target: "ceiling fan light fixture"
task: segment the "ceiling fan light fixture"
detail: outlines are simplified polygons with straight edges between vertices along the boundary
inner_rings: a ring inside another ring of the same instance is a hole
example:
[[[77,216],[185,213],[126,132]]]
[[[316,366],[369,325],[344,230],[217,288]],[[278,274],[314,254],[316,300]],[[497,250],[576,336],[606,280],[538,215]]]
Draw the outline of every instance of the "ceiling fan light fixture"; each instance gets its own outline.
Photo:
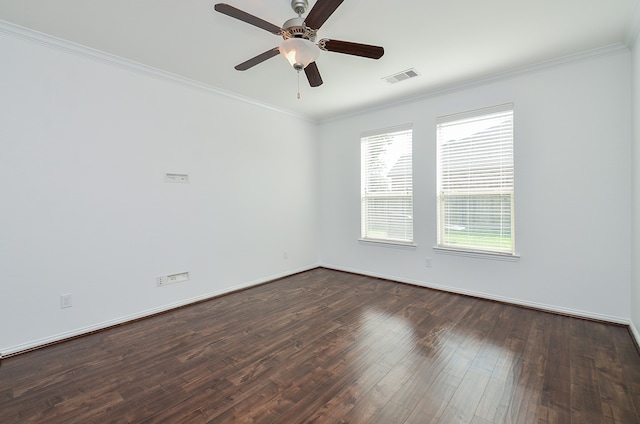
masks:
[[[280,53],[287,59],[294,69],[299,71],[307,67],[311,63],[316,61],[320,53],[320,48],[312,42],[303,38],[289,38],[282,41],[279,47]]]

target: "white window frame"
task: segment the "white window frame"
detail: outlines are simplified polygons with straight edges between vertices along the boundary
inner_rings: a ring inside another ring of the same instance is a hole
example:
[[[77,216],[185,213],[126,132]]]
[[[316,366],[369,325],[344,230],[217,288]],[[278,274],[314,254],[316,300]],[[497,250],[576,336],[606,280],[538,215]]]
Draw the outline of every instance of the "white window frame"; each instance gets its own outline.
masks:
[[[494,255],[517,258],[515,247],[514,160],[514,108],[512,103],[437,118],[437,232],[437,251],[477,256]],[[499,126],[483,128],[477,121],[491,122],[491,117],[500,119]],[[475,202],[477,208],[467,207]],[[490,140],[491,145],[481,144]],[[457,142],[457,148],[450,144]],[[465,130],[458,135],[460,129]]]
[[[415,246],[413,227],[414,218],[413,211],[413,124],[407,124],[394,127],[362,133],[361,140],[361,241],[410,246]],[[409,156],[409,165],[396,168],[397,161],[402,159],[406,161],[407,149]],[[383,143],[395,143],[395,149],[386,149]],[[387,155],[387,162],[381,162],[381,155]],[[390,175],[394,170],[401,172],[395,176]],[[375,154],[383,149],[383,153]]]

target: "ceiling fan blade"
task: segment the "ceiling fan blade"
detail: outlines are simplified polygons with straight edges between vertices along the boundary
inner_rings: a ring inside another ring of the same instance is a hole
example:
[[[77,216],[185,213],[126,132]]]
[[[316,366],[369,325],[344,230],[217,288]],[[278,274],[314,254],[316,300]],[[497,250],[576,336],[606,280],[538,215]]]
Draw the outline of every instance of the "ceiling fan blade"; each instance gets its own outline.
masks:
[[[317,66],[315,62],[311,62],[308,66],[304,68],[307,78],[311,87],[317,87],[323,84],[322,78],[321,77]]]
[[[279,54],[279,49],[280,48],[276,47],[252,58],[234,67],[237,70],[242,71],[246,70],[271,58]]]
[[[315,4],[309,13],[305,20],[305,24],[310,28],[316,30],[320,28],[323,24],[334,12],[342,3],[345,0],[317,0]]]
[[[376,46],[337,40],[323,39],[317,44],[321,49],[327,51],[359,56],[374,59],[380,59],[384,54],[384,47]]]
[[[219,3],[214,5],[214,8],[216,11],[229,16],[250,24],[270,32],[276,35],[280,35],[282,32],[281,28],[262,19],[236,8],[227,4],[223,3]]]

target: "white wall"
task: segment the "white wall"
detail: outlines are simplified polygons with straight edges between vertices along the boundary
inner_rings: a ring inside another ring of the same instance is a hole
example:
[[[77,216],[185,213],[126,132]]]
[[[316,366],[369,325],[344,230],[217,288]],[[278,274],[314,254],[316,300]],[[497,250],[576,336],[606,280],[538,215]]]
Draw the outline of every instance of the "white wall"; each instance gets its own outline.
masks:
[[[636,112],[639,99],[638,42],[633,54],[615,48],[604,54],[435,95],[317,125],[305,120],[161,77],[54,48],[47,42],[32,42],[0,31],[0,184],[2,188],[0,202],[0,353],[6,354],[315,266],[320,252],[322,265],[593,317],[640,324],[640,274],[637,264],[631,287],[632,121],[635,125],[635,147],[640,145],[638,114],[631,115],[632,59]],[[439,116],[504,103],[515,102],[516,136],[516,240],[520,261],[510,262],[435,254],[435,119]],[[414,123],[415,250],[359,243],[359,133],[410,122]],[[155,276],[184,271],[192,273],[189,282],[156,288]],[[188,173],[192,181],[185,185],[163,183],[163,172]],[[635,169],[635,217],[640,211],[640,172]],[[73,293],[73,308],[60,309],[59,296]],[[432,258],[432,268],[424,267],[424,258]],[[280,128],[293,129],[289,138]],[[640,245],[637,224],[634,239]]]
[[[632,323],[631,327],[639,344],[640,342],[640,262],[638,259],[640,255],[640,32],[638,32],[633,49],[633,64],[632,68],[633,76],[633,117],[634,139],[633,146],[634,156],[633,177],[634,181],[633,188],[633,245],[632,258],[633,272],[631,296],[631,319]],[[640,21],[635,24],[640,26]],[[636,16],[640,13],[637,11]]]
[[[2,189],[0,212],[0,352],[6,354],[74,334],[298,271],[317,265],[317,204],[316,125],[296,117],[159,77],[54,48],[47,44],[28,41],[0,31],[0,182]],[[157,289],[156,276],[189,271],[192,280]],[[163,172],[189,173],[190,184],[164,184]],[[61,310],[59,296],[70,292],[73,296],[73,307]]]
[[[492,298],[619,322],[629,322],[629,297],[631,273],[631,115],[630,111],[631,55],[624,47],[607,49],[599,54],[494,80],[325,123],[320,127],[321,157],[321,262],[326,266]],[[436,241],[436,214],[435,133],[436,117],[509,102],[515,103],[516,243],[521,260],[513,262],[456,256],[433,252]],[[414,203],[415,249],[387,247],[359,242],[360,208],[359,136],[361,132],[412,122],[414,127]],[[432,268],[425,267],[426,257],[432,258]]]

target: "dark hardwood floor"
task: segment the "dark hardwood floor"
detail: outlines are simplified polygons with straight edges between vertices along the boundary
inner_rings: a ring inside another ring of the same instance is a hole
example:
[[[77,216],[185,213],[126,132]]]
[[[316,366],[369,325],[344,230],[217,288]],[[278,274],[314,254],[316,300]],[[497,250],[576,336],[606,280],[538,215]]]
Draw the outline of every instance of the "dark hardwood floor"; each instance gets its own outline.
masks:
[[[562,316],[325,269],[316,269],[271,283],[7,359],[0,364],[0,422],[5,423],[295,423],[537,423],[640,423],[640,358],[626,328]]]

